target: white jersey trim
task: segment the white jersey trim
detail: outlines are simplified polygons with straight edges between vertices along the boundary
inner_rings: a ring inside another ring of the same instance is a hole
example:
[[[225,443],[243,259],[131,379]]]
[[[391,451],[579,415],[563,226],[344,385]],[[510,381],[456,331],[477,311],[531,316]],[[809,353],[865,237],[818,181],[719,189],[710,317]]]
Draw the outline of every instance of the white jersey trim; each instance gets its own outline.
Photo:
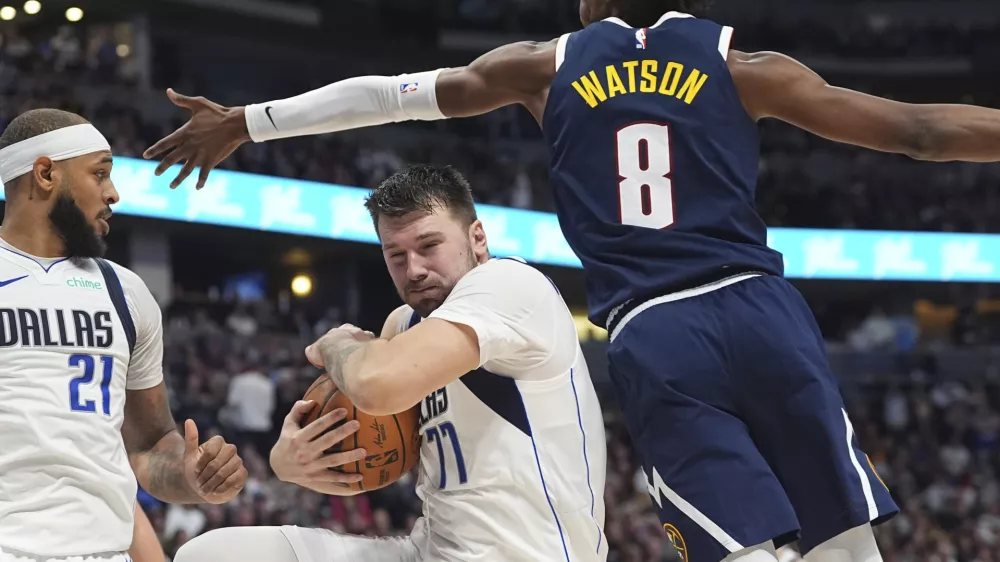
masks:
[[[694,18],[693,15],[675,11],[671,11],[663,15],[654,25],[649,27],[650,29],[654,28],[671,19],[686,18]],[[627,28],[634,28],[620,18],[612,16],[604,19],[603,21],[609,22]]]
[[[652,480],[643,472],[644,477],[646,478],[648,491],[652,496],[657,504],[662,507],[661,494],[673,505],[724,547],[732,553],[743,550],[744,546],[736,540],[707,516],[663,482],[662,478],[654,467]]]
[[[665,14],[652,26],[649,28],[654,28],[671,19],[695,18],[690,14],[674,11],[672,11]]]
[[[731,277],[704,285],[655,298],[645,302],[628,312],[614,329],[610,336],[610,342],[614,340],[625,326],[635,317],[642,312],[654,306],[665,303],[672,302],[705,294],[748,279],[761,276],[759,273],[749,273]],[[614,314],[609,316],[608,325],[614,318]]]
[[[568,33],[559,37],[557,41],[555,60],[555,68],[557,72],[563,63],[565,59],[567,44],[570,34]]]
[[[853,445],[854,429],[846,411],[842,409],[844,419],[846,426],[846,434],[847,446],[851,462],[858,474],[865,499],[867,504],[869,515],[869,519],[873,521],[879,517],[879,510],[872,491],[870,480],[866,472],[860,464]]]
[[[734,30],[731,26],[724,26],[720,36],[719,47],[719,51],[724,60],[728,60],[729,52]]]
[[[588,442],[584,426],[580,401],[575,382],[575,369],[570,368],[570,377],[571,387],[573,391],[579,425],[582,437],[583,453],[586,470],[588,488],[591,494],[591,517],[597,529],[598,535],[598,540],[596,552],[599,553],[601,549],[602,539],[604,533],[601,525],[596,518],[596,496],[593,488],[589,463],[589,457],[587,449]]]

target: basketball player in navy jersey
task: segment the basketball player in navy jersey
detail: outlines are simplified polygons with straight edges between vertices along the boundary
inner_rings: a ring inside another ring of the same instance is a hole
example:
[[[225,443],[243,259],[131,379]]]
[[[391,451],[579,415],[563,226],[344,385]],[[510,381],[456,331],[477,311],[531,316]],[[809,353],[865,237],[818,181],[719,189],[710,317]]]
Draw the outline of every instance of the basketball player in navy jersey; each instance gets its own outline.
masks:
[[[511,104],[523,104],[539,122],[551,151],[551,180],[562,229],[586,271],[591,320],[609,328],[609,367],[665,530],[686,562],[775,561],[775,548],[797,538],[809,562],[881,561],[871,528],[898,512],[896,505],[855,438],[813,316],[799,293],[783,277],[783,257],[767,247],[766,227],[754,208],[759,146],[756,120],[778,118],[828,139],[932,161],[1000,161],[1000,112],[971,106],[903,104],[835,87],[790,57],[770,52],[751,54],[730,50],[733,29],[687,14],[698,9],[692,0],[581,0],[582,29],[546,43],[522,42],[498,48],[464,67],[388,77],[368,76],[346,80],[285,100],[231,108],[167,91],[174,103],[193,112],[190,122],[146,151],[146,158],[164,156],[157,173],[184,161],[173,188],[200,166],[198,188],[204,185],[211,169],[241,144],[404,121],[472,116]]]

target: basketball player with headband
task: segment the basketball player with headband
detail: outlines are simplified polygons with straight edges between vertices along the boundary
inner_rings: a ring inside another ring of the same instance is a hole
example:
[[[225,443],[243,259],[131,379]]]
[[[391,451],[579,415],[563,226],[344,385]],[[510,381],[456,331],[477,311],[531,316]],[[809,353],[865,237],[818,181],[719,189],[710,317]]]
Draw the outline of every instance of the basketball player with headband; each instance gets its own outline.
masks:
[[[0,137],[0,175],[7,203],[0,231],[0,428],[0,562],[78,560],[123,562],[131,559],[129,552],[156,553],[155,535],[140,527],[140,543],[133,544],[137,483],[160,500],[172,503],[223,503],[238,495],[248,474],[233,446],[217,436],[199,445],[197,427],[188,419],[182,437],[172,417],[163,380],[161,312],[145,283],[130,270],[102,259],[112,206],[120,199],[111,179],[112,157],[109,143],[97,129],[75,113],[40,108],[15,117]]]

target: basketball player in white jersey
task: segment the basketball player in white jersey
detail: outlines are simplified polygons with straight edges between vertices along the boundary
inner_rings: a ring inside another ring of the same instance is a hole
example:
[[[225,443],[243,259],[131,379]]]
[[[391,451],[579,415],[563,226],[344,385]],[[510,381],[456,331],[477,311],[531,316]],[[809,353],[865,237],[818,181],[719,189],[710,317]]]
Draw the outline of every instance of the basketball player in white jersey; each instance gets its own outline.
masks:
[[[542,273],[516,259],[490,259],[486,235],[476,213],[468,183],[454,169],[417,166],[395,174],[376,189],[367,202],[381,240],[385,260],[404,305],[390,315],[379,338],[348,325],[331,331],[306,350],[310,361],[326,370],[358,408],[378,415],[402,412],[420,403],[422,443],[417,493],[424,502],[423,514],[409,538],[376,539],[338,535],[326,530],[289,527],[220,529],[194,539],[179,550],[174,562],[415,562],[419,561],[594,562],[606,560],[608,548],[603,532],[606,449],[601,409],[578,342],[575,324],[556,288]],[[312,441],[345,415],[336,411],[302,429],[297,421],[310,405],[299,402],[289,416],[271,459],[280,478],[326,493],[344,494],[336,484],[351,478],[325,468],[358,460],[350,450],[323,460],[322,452],[357,428],[348,424]]]
[[[199,446],[196,426],[189,420],[182,438],[170,413],[162,372],[162,335],[160,310],[143,281],[129,270],[101,259],[112,206],[119,198],[111,179],[112,157],[107,140],[79,115],[51,109],[28,111],[14,119],[0,137],[0,176],[7,200],[0,239],[0,562],[76,559],[124,561],[130,548],[149,547],[144,538],[133,544],[137,483],[160,500],[176,503],[225,502],[240,492],[247,474],[233,446],[216,437]]]

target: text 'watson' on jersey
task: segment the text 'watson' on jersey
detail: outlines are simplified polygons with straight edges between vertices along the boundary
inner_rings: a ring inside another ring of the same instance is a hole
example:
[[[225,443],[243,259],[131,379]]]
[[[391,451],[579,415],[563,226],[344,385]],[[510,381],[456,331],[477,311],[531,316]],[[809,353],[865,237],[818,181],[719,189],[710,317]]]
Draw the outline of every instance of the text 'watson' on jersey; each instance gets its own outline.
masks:
[[[726,63],[732,28],[671,11],[651,28],[635,29],[613,17],[561,38],[557,52],[557,74],[552,82],[542,128],[550,149],[555,203],[564,234],[586,269],[590,315],[595,324],[604,325],[611,310],[631,299],[647,299],[751,270],[783,275],[782,256],[767,247],[766,227],[755,209],[754,201],[759,155],[758,127],[745,111]]]

